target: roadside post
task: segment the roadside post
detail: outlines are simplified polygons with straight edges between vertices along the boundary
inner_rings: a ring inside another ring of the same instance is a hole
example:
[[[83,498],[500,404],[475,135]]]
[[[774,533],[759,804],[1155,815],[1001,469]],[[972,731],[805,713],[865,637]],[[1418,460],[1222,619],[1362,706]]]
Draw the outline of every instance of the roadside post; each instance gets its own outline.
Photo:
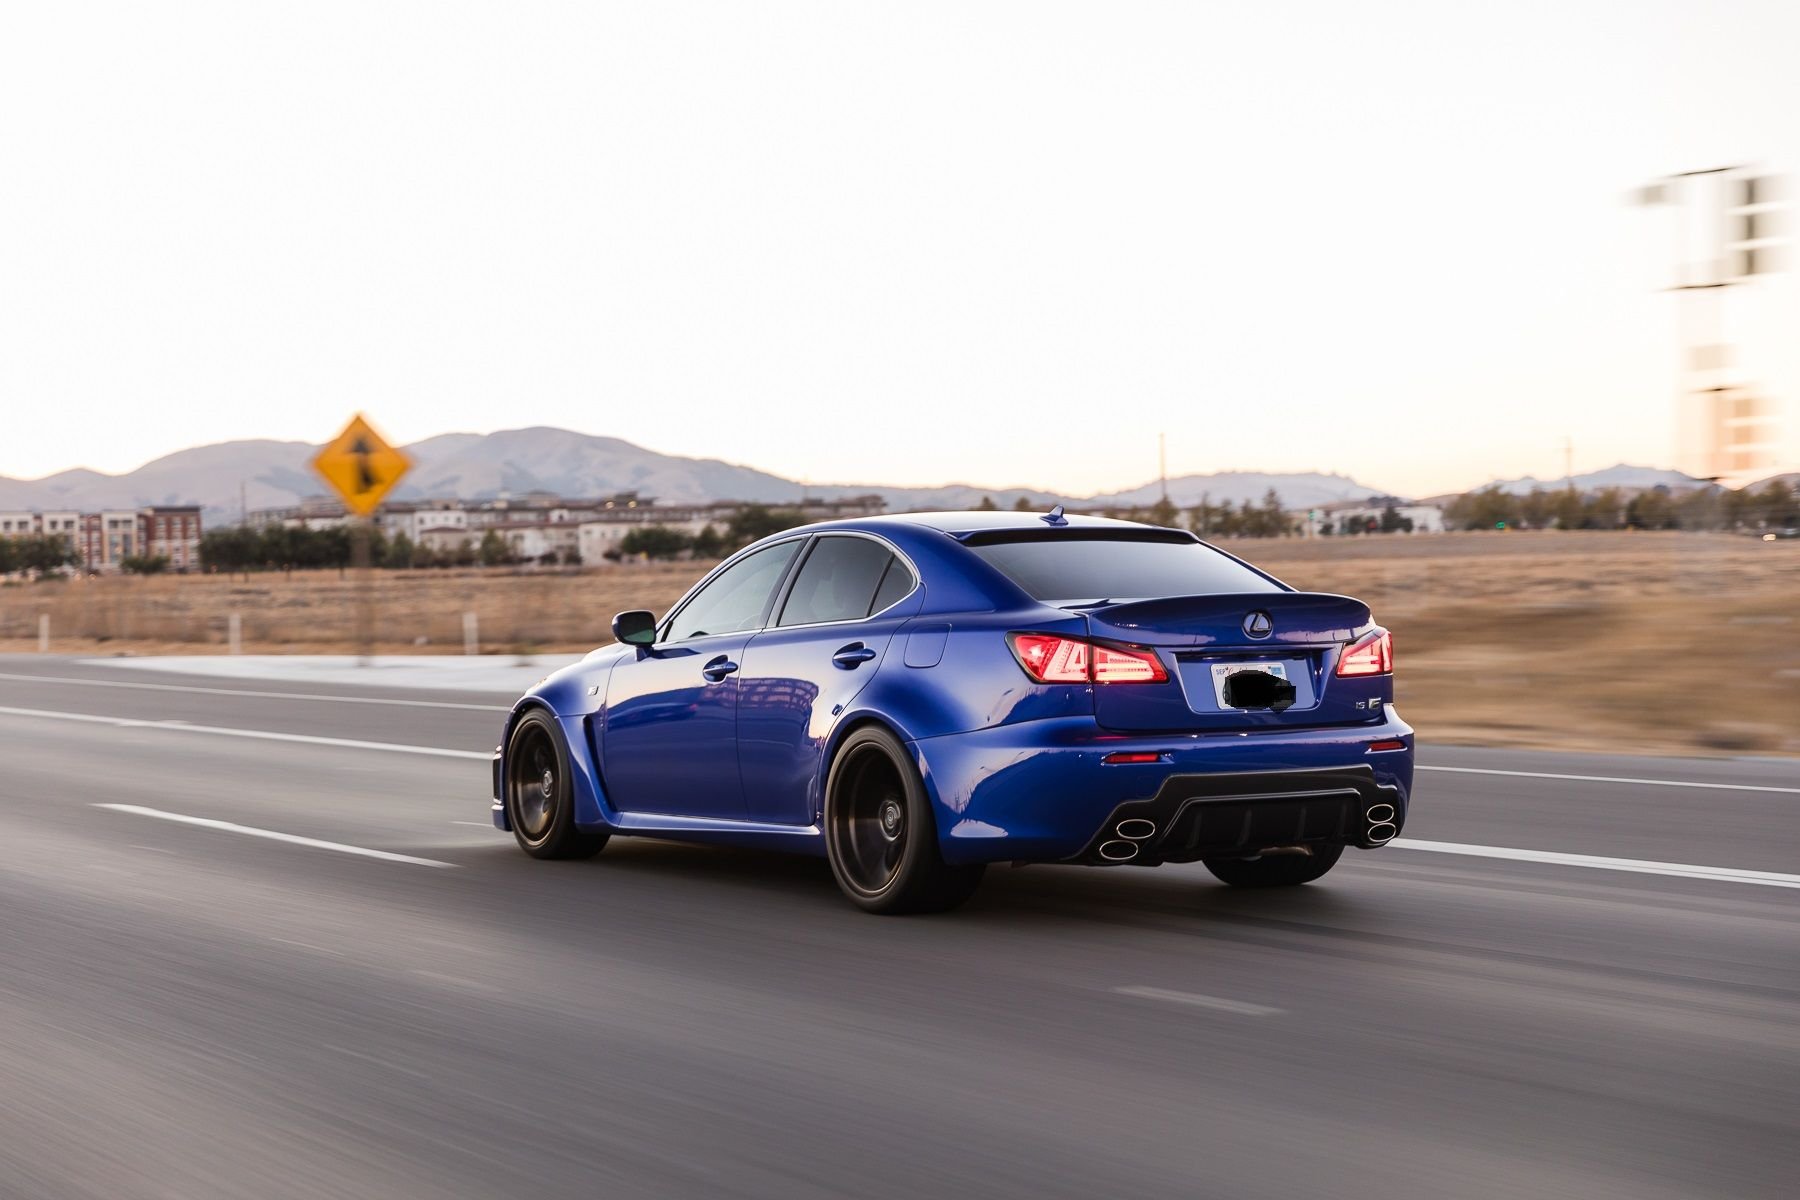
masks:
[[[360,666],[371,666],[374,645],[375,625],[371,545],[374,511],[411,466],[410,458],[383,439],[361,414],[356,414],[334,440],[326,445],[311,462],[314,468],[339,495],[350,515],[351,559],[355,579],[354,632]]]

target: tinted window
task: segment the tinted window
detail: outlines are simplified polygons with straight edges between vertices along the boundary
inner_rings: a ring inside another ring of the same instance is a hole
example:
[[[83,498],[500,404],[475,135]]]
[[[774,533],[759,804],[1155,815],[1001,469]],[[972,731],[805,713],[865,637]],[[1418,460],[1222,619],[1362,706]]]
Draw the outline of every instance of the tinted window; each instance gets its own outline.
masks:
[[[896,557],[891,559],[871,607],[871,613],[878,613],[896,603],[910,592],[915,585],[914,573]]]
[[[857,619],[868,616],[893,555],[884,545],[863,537],[822,537],[802,565],[783,608],[778,624],[786,626]]]
[[[1042,539],[1005,541],[971,545],[972,552],[1004,573],[1032,597],[1051,603],[1155,598],[1216,593],[1278,591],[1275,584],[1208,546],[1192,542],[1055,537]]]
[[[674,616],[663,641],[678,642],[709,635],[736,632],[759,627],[771,595],[802,541],[797,539],[760,550],[730,566],[706,585]]]

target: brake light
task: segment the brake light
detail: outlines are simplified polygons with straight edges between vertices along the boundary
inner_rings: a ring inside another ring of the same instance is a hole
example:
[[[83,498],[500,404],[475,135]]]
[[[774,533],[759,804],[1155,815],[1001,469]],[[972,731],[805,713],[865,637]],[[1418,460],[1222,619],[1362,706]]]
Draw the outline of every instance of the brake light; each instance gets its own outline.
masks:
[[[1021,666],[1030,678],[1039,683],[1161,683],[1167,680],[1166,671],[1153,651],[1046,634],[1015,633],[1008,635],[1008,642]]]
[[[1092,656],[1094,681],[1100,683],[1158,683],[1167,681],[1166,673],[1154,652],[1115,647],[1094,643]]]
[[[1393,654],[1391,633],[1384,629],[1377,629],[1370,634],[1348,645],[1341,654],[1335,673],[1338,677],[1392,674],[1393,669]]]
[[[1009,639],[1012,649],[1026,673],[1038,683],[1086,683],[1090,679],[1089,646],[1086,642],[1049,635],[1029,634],[1013,634]]]

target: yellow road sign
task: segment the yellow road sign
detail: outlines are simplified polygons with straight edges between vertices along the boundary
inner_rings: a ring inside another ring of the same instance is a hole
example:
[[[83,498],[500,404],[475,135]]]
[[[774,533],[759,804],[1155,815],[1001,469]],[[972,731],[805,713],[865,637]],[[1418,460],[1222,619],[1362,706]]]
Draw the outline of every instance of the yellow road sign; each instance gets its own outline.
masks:
[[[405,454],[390,445],[358,413],[333,441],[325,446],[312,461],[313,467],[338,493],[349,510],[360,516],[368,516],[411,467],[411,462]]]

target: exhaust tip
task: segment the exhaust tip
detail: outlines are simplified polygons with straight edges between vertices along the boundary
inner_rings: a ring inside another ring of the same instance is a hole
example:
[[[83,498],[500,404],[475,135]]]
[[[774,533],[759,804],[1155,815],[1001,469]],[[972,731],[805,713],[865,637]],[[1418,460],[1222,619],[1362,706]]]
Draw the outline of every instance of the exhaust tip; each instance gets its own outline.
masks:
[[[1138,847],[1134,842],[1121,840],[1112,840],[1104,843],[1099,847],[1099,854],[1104,859],[1115,862],[1123,862],[1132,859],[1138,852]]]
[[[1391,823],[1395,815],[1395,809],[1391,804],[1379,803],[1369,807],[1365,814],[1367,820],[1372,824]]]
[[[1398,831],[1396,826],[1391,822],[1378,822],[1370,827],[1366,835],[1369,842],[1375,845],[1385,844],[1396,836]]]
[[[1140,841],[1153,837],[1156,832],[1156,825],[1148,819],[1134,818],[1120,821],[1117,825],[1115,831],[1119,837],[1135,841]]]

